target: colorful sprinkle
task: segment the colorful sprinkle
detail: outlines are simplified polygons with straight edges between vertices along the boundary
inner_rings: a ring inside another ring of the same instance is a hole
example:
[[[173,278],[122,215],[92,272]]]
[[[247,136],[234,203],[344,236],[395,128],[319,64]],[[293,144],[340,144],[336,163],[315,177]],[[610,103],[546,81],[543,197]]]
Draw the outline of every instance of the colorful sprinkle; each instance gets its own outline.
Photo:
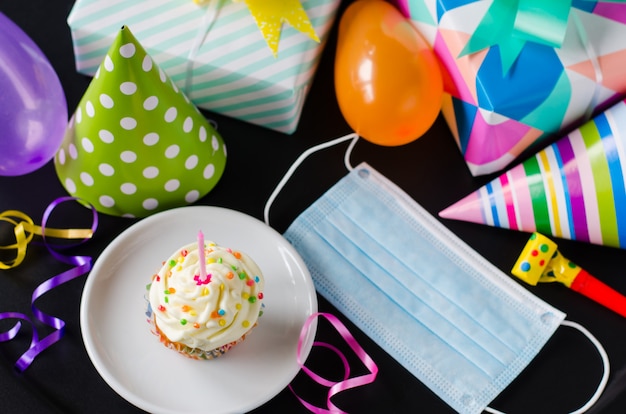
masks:
[[[233,256],[238,259],[241,259],[242,256],[240,252],[233,252]]]
[[[259,276],[255,276],[254,279],[255,282],[258,283],[259,283],[260,279]]]
[[[161,305],[159,305],[158,308],[159,311],[163,312],[167,311],[166,310],[165,306]]]
[[[235,306],[237,310],[241,310],[242,306],[240,303],[237,303]]]
[[[244,328],[248,328],[250,326],[250,322],[248,320],[244,320],[242,323],[242,325]]]
[[[226,324],[226,320],[222,319],[220,319],[218,323],[221,326],[225,326]]]
[[[234,274],[232,272],[228,272],[226,275],[227,280],[228,279],[232,279],[234,278]]]
[[[248,300],[250,296],[249,293],[245,292],[243,292],[242,295],[241,295],[244,300]]]
[[[220,309],[218,312],[218,313],[220,316],[224,316],[226,313],[227,312],[223,309]]]
[[[257,300],[258,299],[254,296],[250,296],[248,299],[249,302],[251,303],[255,303]]]
[[[171,260],[170,260],[168,264],[170,267],[174,267],[176,265],[176,261],[173,259]]]
[[[247,276],[248,275],[244,272],[240,272],[242,273],[238,273],[240,274],[238,275],[241,280],[244,280]]]
[[[182,309],[183,312],[188,312],[190,311],[190,307],[187,305],[183,305],[181,309]]]
[[[181,252],[181,254],[184,258],[185,257],[188,255],[188,251],[185,249],[184,248]]]
[[[262,299],[264,298],[264,294],[261,292],[259,292],[257,296],[259,298],[257,299]]]
[[[185,319],[181,319],[180,322],[182,326],[183,324],[183,326],[187,324],[187,320]]]
[[[222,264],[223,262],[223,260],[220,256],[217,260],[218,265],[219,264]]]
[[[249,286],[253,286],[255,284],[254,280],[250,279],[249,278],[246,282],[246,285]]]
[[[195,322],[193,325],[194,328],[199,329],[200,326],[199,323]]]
[[[217,311],[212,311],[211,314],[211,318],[219,318],[219,313],[218,315]]]
[[[169,298],[170,297],[166,296],[164,298],[165,303],[169,303]]]
[[[202,296],[208,296],[210,292],[208,288],[206,287],[205,286],[202,290]]]

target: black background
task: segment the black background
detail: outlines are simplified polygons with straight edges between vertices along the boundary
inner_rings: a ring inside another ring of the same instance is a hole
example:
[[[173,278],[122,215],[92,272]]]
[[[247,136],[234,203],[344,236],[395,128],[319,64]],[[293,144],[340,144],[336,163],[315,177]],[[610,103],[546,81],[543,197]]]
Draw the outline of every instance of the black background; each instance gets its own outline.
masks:
[[[37,301],[37,307],[67,321],[66,334],[61,341],[42,353],[24,373],[17,373],[12,366],[30,342],[29,326],[12,342],[0,343],[0,413],[137,413],[141,411],[116,394],[100,377],[87,356],[80,333],[79,309],[84,276],[55,289]],[[290,136],[204,111],[207,117],[216,121],[228,147],[229,156],[225,172],[218,186],[196,204],[226,207],[262,219],[265,201],[294,160],[307,148],[351,132],[337,106],[333,85],[333,63],[337,33],[335,24],[320,64],[297,131]],[[360,139],[352,153],[352,165],[366,161],[402,188],[434,215],[495,176],[471,177],[441,116],[425,136],[401,147],[380,147]],[[566,413],[578,408],[592,395],[601,376],[601,363],[594,348],[580,333],[561,327],[528,368],[490,405],[506,413]],[[374,384],[340,393],[333,402],[350,413],[448,413],[453,411],[324,300],[319,297],[319,310],[339,315],[380,368]],[[15,22],[39,45],[54,67],[65,90],[69,113],[73,112],[91,79],[76,72],[69,28],[65,22],[74,2],[70,0],[0,0],[0,10]],[[591,413],[622,413],[626,411],[626,320],[558,284],[526,288],[568,314],[568,318],[587,327],[605,347],[613,367],[607,389]],[[316,153],[301,165],[275,202],[271,211],[271,226],[283,233],[296,216],[346,173],[343,156],[347,143]],[[69,268],[55,260],[42,246],[30,245],[24,262],[17,268],[0,272],[0,312],[29,312],[32,290],[41,282]],[[0,177],[0,210],[22,210],[39,222],[45,208],[56,198],[67,195],[58,180],[51,163],[32,173],[17,177]],[[527,234],[468,223],[443,220],[444,224],[507,274],[527,239]],[[626,293],[625,251],[558,239],[559,249],[564,255],[621,292]],[[66,253],[90,255],[95,259],[114,238],[137,220],[100,215],[100,225],[92,240]],[[51,227],[88,227],[89,211],[79,206],[65,205],[54,212]],[[253,413],[308,413],[287,388]],[[341,379],[340,363],[333,355],[315,348],[306,365],[329,377]],[[300,396],[318,405],[324,405],[326,390],[313,383],[301,373],[292,382]],[[322,319],[316,338],[342,347],[342,341]],[[355,360],[354,375],[365,372]],[[3,242],[10,227],[0,226]],[[352,2],[343,0],[340,13]],[[3,321],[0,328],[8,329],[9,325]]]

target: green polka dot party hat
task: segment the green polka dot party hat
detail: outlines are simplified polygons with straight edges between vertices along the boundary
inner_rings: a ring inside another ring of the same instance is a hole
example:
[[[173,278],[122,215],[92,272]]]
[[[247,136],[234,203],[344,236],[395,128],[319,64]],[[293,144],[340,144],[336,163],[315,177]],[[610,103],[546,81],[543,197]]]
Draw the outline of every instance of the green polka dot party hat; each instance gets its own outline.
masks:
[[[144,217],[157,212],[192,203],[207,194],[218,182],[224,170],[226,161],[226,149],[222,138],[184,94],[155,63],[127,27],[122,27],[86,91],[68,125],[64,139],[54,159],[57,175],[69,194],[92,204],[99,212],[115,216]]]

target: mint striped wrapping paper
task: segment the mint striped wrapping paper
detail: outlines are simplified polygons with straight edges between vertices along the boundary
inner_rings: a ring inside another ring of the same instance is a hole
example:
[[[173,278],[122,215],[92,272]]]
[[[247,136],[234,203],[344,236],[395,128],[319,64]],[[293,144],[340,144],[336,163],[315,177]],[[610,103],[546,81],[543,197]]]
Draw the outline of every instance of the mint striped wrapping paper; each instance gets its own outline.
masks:
[[[441,217],[528,232],[537,232],[562,238],[621,248],[626,248],[626,101],[623,100],[541,151],[497,177],[479,189],[440,212]]]
[[[227,1],[220,10],[218,18],[208,32],[203,26],[207,20],[207,8],[195,5],[192,0],[77,0],[68,18],[73,40],[77,71],[93,77],[121,26],[128,26],[142,45],[159,65],[198,107],[285,133],[291,133],[295,130],[326,39],[334,21],[340,0],[305,0],[301,1],[322,43],[317,43],[284,22],[277,59],[273,56],[244,2]],[[198,50],[193,48],[207,34]]]

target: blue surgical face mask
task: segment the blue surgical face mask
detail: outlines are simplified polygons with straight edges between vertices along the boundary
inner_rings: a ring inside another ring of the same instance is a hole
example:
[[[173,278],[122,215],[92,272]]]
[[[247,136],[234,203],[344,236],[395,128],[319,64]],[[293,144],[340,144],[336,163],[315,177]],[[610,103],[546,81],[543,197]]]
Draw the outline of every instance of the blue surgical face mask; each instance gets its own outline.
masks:
[[[311,272],[317,291],[445,402],[460,413],[480,413],[531,361],[563,321],[565,315],[529,292],[487,261],[447,229],[399,188],[365,163],[355,168],[298,217],[284,234],[299,252]]]

